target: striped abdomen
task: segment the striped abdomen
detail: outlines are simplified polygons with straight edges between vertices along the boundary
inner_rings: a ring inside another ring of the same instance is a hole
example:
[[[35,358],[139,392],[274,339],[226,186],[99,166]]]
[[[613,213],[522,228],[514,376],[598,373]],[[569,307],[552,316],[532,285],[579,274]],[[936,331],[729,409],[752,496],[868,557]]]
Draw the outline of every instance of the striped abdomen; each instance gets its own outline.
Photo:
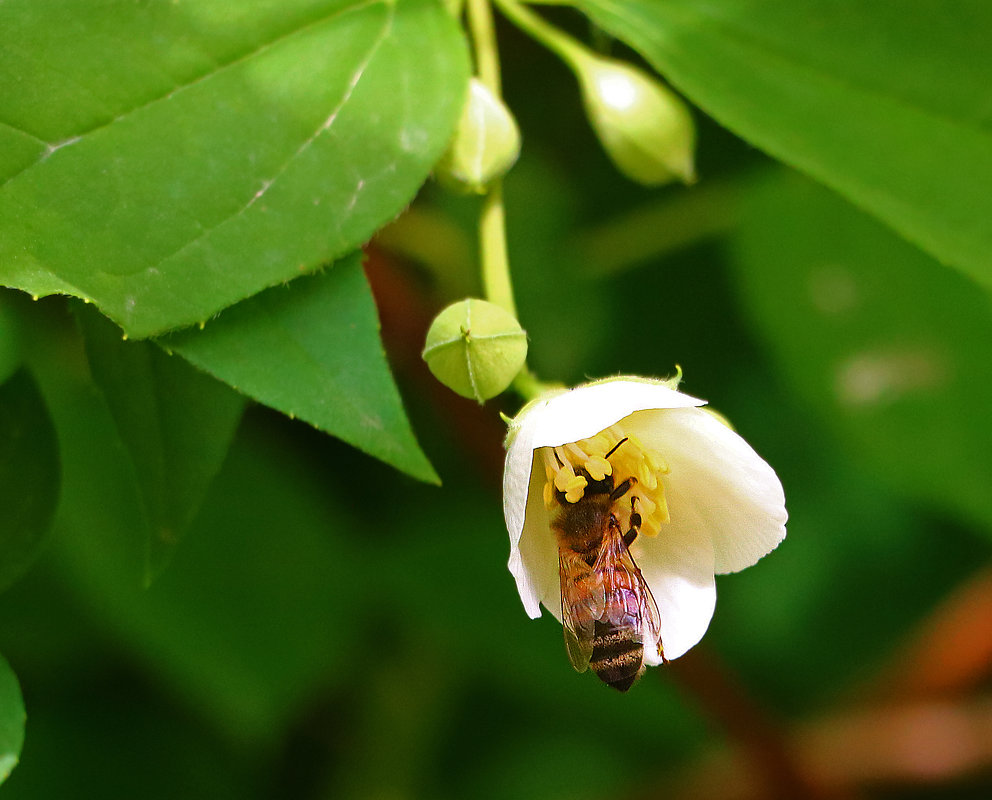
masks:
[[[600,679],[619,691],[627,691],[643,670],[643,637],[639,598],[636,581],[633,575],[623,569],[610,571],[606,581],[603,614],[594,626],[590,666]]]
[[[643,670],[643,646],[640,632],[631,626],[618,626],[610,622],[596,622],[595,624],[592,653],[589,665],[600,679],[610,686],[622,692],[628,691]]]

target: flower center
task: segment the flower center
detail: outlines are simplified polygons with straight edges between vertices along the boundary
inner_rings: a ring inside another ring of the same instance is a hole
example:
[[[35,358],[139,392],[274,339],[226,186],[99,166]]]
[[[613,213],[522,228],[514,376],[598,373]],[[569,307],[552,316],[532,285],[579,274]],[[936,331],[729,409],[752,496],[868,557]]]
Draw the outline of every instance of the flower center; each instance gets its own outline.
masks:
[[[627,433],[617,424],[600,432],[596,436],[554,448],[541,448],[547,480],[544,489],[544,501],[550,511],[565,503],[576,504],[589,493],[608,494],[626,481],[631,480],[630,488],[616,503],[616,512],[622,523],[627,524],[632,510],[641,516],[640,531],[649,536],[656,536],[669,518],[662,477],[670,471],[667,463],[655,452],[644,447],[636,437]]]

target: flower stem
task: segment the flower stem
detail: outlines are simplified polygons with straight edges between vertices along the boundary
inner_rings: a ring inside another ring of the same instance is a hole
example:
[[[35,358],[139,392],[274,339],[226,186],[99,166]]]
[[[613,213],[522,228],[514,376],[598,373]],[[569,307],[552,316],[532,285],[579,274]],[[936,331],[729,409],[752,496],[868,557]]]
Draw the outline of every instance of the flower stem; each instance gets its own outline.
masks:
[[[500,66],[492,12],[490,0],[467,0],[467,9],[468,21],[476,62],[476,75],[497,97],[501,96]]]
[[[591,57],[585,47],[526,7],[515,0],[495,0],[502,13],[523,31],[555,53],[572,68],[577,68],[579,64]]]
[[[510,277],[506,238],[505,212],[503,203],[502,182],[498,179],[490,187],[484,199],[479,222],[479,237],[482,280],[485,297],[489,301],[500,306],[516,317],[516,310]],[[501,96],[500,67],[490,0],[467,0],[467,16],[475,54],[477,77],[497,97]]]
[[[480,255],[483,289],[487,300],[498,305],[517,316],[510,275],[507,243],[505,213],[501,180],[496,180],[490,187],[484,199],[479,222]],[[477,76],[496,97],[501,97],[501,74],[490,0],[467,0],[467,17],[475,54]],[[541,393],[543,386],[530,371],[525,364],[514,380],[513,387],[524,399],[531,399]]]
[[[479,223],[480,256],[483,290],[486,299],[517,316],[510,275],[507,243],[505,214],[501,179],[491,184],[483,202]],[[477,78],[497,97],[501,97],[501,73],[491,4],[491,0],[466,0],[467,19],[475,56]],[[540,381],[525,364],[515,378],[512,385],[516,392],[526,400],[531,400],[548,390],[549,385]]]

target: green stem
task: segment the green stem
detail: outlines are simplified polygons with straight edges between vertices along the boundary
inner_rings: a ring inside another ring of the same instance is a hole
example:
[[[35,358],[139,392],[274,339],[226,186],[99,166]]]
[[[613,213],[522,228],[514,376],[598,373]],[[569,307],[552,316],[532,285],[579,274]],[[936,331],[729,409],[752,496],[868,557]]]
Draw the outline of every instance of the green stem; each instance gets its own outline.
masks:
[[[505,213],[501,180],[497,180],[490,187],[484,199],[479,222],[479,240],[483,290],[486,299],[517,316],[510,275],[507,243]],[[466,0],[467,19],[475,54],[476,72],[479,79],[496,97],[501,97],[501,75],[492,10],[490,0]],[[526,363],[514,380],[513,387],[523,398],[529,400],[541,394],[547,388],[530,371]]]
[[[488,301],[500,306],[516,317],[517,315],[509,269],[502,187],[502,182],[498,180],[493,183],[484,199],[479,224],[480,251],[482,280],[485,297]]]
[[[552,389],[561,389],[566,388],[562,385],[558,384],[551,384],[540,381],[525,365],[514,379],[512,386],[517,393],[523,398],[528,401],[536,398]]]
[[[516,311],[509,268],[504,205],[501,180],[497,180],[491,186],[484,199],[479,224],[479,241],[483,289],[487,300],[502,307],[516,317]],[[467,0],[467,15],[475,53],[477,76],[496,97],[500,97],[501,91],[500,67],[490,0]]]
[[[501,84],[499,59],[493,17],[490,0],[467,0],[467,16],[475,55],[477,76],[497,97],[501,97]]]
[[[541,17],[515,0],[495,0],[502,13],[523,31],[555,53],[574,69],[578,69],[580,65],[591,57],[589,51],[578,42],[546,21]]]

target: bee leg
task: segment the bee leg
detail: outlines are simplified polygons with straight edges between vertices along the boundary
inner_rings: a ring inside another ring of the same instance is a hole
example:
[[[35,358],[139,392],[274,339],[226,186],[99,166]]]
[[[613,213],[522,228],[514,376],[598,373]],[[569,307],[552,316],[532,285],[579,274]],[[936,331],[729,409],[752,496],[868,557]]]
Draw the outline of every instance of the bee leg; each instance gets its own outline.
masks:
[[[610,494],[610,500],[616,500],[625,495],[638,480],[634,477],[630,477],[617,486]]]
[[[635,496],[631,496],[631,505],[630,524],[632,529],[639,528],[642,523],[642,519],[640,515],[636,510],[636,503],[638,498]]]
[[[623,535],[624,544],[629,548],[639,534],[639,530],[642,520],[640,515],[636,510],[636,497],[631,497],[630,530]]]
[[[619,448],[623,444],[628,441],[629,437],[624,437],[608,452],[606,454],[603,458],[609,459]]]

